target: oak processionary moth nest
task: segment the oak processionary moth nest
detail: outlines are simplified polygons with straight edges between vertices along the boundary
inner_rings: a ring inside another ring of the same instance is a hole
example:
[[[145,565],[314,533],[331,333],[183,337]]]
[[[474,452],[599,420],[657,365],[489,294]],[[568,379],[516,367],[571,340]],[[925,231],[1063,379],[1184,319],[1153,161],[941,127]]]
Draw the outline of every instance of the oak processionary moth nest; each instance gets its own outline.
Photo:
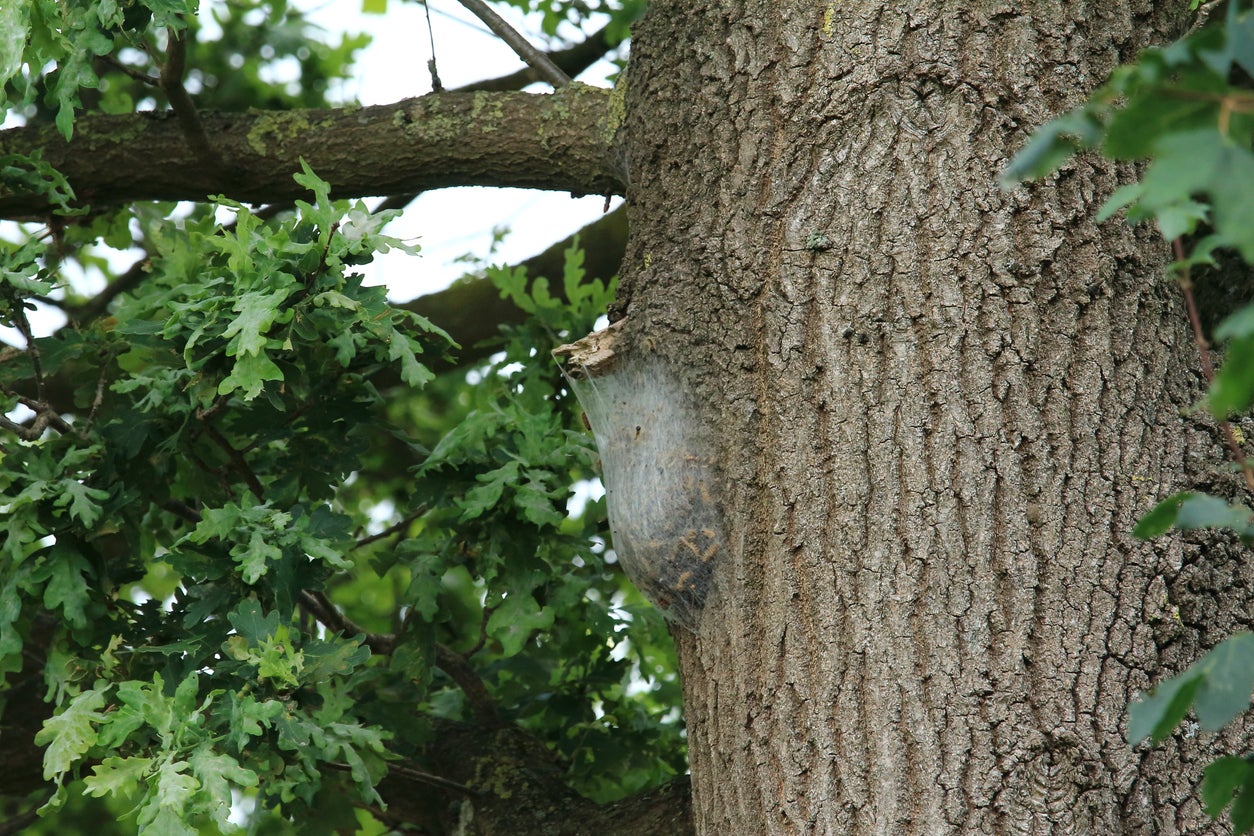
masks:
[[[710,439],[691,400],[663,358],[655,354],[616,353],[612,343],[622,321],[575,343],[557,348],[553,355],[565,360],[564,371],[584,410],[599,449],[614,550],[632,582],[670,620],[694,630],[702,607],[711,590],[715,567],[724,554],[722,513],[716,500],[717,474]]]

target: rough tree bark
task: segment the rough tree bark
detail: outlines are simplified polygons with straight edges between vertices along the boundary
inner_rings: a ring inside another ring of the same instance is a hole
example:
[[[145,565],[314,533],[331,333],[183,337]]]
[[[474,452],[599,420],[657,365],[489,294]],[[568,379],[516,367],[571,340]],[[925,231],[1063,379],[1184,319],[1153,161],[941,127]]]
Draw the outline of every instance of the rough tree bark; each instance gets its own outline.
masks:
[[[1185,583],[1192,570],[1179,546],[1137,543],[1128,534],[1137,516],[1186,479],[1190,458],[1210,454],[1212,440],[1179,416],[1197,395],[1192,346],[1170,288],[1160,280],[1167,250],[1150,235],[1092,218],[1119,173],[1087,158],[1040,185],[1003,194],[995,177],[1033,129],[1077,101],[1140,46],[1178,36],[1180,8],[1161,3],[1035,3],[1025,8],[998,0],[870,4],[706,0],[655,3],[635,31],[628,94],[630,235],[619,307],[637,336],[680,359],[722,440],[727,535],[715,591],[694,633],[677,630],[685,688],[697,828],[700,833],[1198,833],[1213,828],[1194,799],[1204,744],[1181,738],[1158,750],[1130,749],[1123,737],[1127,701],[1215,639],[1189,615],[1205,605],[1223,626],[1248,617],[1248,606]]]

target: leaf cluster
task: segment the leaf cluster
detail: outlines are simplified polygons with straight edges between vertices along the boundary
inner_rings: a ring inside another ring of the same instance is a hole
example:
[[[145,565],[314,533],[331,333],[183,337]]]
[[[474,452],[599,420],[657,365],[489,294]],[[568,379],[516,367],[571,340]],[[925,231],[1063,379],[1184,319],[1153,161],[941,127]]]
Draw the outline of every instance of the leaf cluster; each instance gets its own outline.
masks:
[[[283,108],[324,106],[335,82],[347,78],[356,52],[369,42],[365,35],[343,35],[337,43],[327,43],[299,9],[291,8],[285,0],[227,0],[206,5],[212,33],[198,15],[200,0],[107,0],[69,3],[52,0],[17,0],[0,7],[0,108],[30,122],[53,121],[67,139],[73,134],[75,117],[81,110],[122,113],[168,106],[167,84],[185,88],[199,107],[220,110],[241,110],[251,107]],[[188,46],[186,77],[170,78],[170,45],[175,38]]]
[[[233,792],[287,819],[318,819],[328,830],[352,820],[352,804],[380,805],[375,787],[395,758],[420,759],[434,719],[474,722],[486,713],[520,725],[548,741],[577,789],[598,800],[616,798],[683,771],[684,751],[673,662],[665,625],[605,558],[603,502],[568,508],[572,487],[593,478],[594,453],[550,349],[590,328],[613,294],[613,285],[584,279],[579,249],[567,252],[563,303],[513,270],[493,270],[503,291],[534,315],[530,323],[503,334],[492,363],[436,377],[428,363],[454,346],[434,324],[388,304],[384,288],[366,286],[357,268],[381,251],[414,248],[381,232],[390,215],[329,199],[328,186],[306,167],[297,177],[313,198],[270,220],[230,200],[180,218],[147,217],[143,231],[151,250],[142,287],[117,299],[108,317],[40,339],[0,370],[6,409],[33,408],[36,419],[10,419],[0,447],[0,512],[6,534],[0,552],[0,671],[12,673],[41,653],[54,714],[41,733],[46,778],[58,788],[45,811],[71,803],[70,789],[125,806],[139,827],[179,833],[226,827]],[[55,292],[60,282],[46,242],[33,238],[3,248],[3,320],[22,325],[34,297]],[[79,381],[77,403],[47,404],[44,381],[63,375]],[[484,683],[481,692],[440,667],[441,654],[456,656]],[[385,394],[373,382],[386,372],[400,387]]]
[[[101,212],[36,152],[0,158],[0,189],[43,195],[60,210],[41,228],[7,226],[0,241],[0,324],[13,329],[17,345],[0,349],[0,712],[12,683],[42,677],[51,715],[38,735],[48,787],[37,832],[83,829],[185,833],[231,831],[243,812],[256,832],[339,832],[383,811],[379,782],[400,767],[424,768],[445,723],[513,723],[547,743],[574,789],[598,801],[614,800],[683,772],[685,751],[673,650],[665,625],[606,554],[605,503],[595,498],[595,453],[550,350],[590,330],[613,296],[613,283],[586,280],[577,247],[554,283],[503,267],[489,270],[504,296],[532,317],[526,325],[502,331],[486,364],[449,370],[458,347],[432,322],[397,308],[361,272],[377,253],[418,249],[385,233],[395,213],[330,199],[329,188],[307,165],[295,175],[309,199],[260,209],[218,197],[200,204],[140,203]],[[81,112],[326,107],[365,38],[328,41],[283,0],[104,0],[68,3],[22,0],[0,6],[0,107],[18,123],[52,122],[68,138]],[[551,23],[610,13],[624,27],[638,6],[549,4]],[[31,323],[52,304],[70,323],[46,337]],[[101,253],[101,244],[137,257],[129,271]],[[91,289],[95,273],[111,281],[103,294]]]

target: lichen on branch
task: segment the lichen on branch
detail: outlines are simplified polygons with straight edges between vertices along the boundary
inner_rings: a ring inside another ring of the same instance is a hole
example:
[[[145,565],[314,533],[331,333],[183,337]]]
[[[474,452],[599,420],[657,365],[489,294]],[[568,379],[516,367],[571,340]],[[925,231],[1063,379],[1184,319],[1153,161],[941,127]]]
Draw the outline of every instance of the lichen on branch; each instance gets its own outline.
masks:
[[[101,206],[140,200],[201,200],[216,193],[245,202],[272,202],[300,197],[304,190],[291,179],[302,158],[331,183],[335,197],[377,196],[462,185],[502,186],[568,191],[578,194],[618,194],[624,187],[613,136],[606,131],[610,91],[576,83],[551,94],[474,92],[433,94],[377,107],[200,114],[222,167],[207,166],[170,112],[88,116],[78,119],[73,138],[67,142],[52,125],[27,126],[0,132],[0,157],[42,152],[42,159],[66,177],[80,203]],[[45,195],[25,191],[20,184],[0,183],[0,218],[33,218],[53,210]]]

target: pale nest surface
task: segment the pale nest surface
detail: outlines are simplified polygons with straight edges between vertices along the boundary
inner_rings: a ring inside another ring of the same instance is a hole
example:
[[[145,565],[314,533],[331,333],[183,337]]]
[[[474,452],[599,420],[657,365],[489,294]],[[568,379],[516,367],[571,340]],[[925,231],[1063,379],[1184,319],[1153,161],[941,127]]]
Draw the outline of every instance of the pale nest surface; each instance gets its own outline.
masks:
[[[611,361],[592,368],[580,365],[578,351],[566,351],[571,358],[566,367],[570,382],[584,409],[599,448],[614,549],[629,577],[648,599],[671,620],[693,629],[714,581],[714,571],[724,553],[722,514],[716,500],[717,476],[711,444],[693,403],[662,357],[614,354]]]

